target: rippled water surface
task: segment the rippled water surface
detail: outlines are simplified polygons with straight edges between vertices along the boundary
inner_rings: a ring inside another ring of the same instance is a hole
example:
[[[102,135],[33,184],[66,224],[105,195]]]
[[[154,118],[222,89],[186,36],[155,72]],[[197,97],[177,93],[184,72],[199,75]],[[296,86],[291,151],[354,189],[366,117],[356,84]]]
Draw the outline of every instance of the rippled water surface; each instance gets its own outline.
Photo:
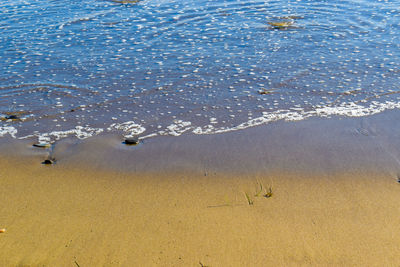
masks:
[[[0,2],[0,136],[8,134],[21,138],[35,136],[43,140],[54,140],[71,134],[82,138],[106,132],[119,132],[127,136],[138,134],[142,137],[160,135],[179,135],[184,132],[213,133],[240,129],[279,120],[298,120],[313,116],[364,116],[399,107],[400,61],[400,2],[371,0],[347,1],[222,1],[146,0],[135,3],[104,1],[63,1],[18,0]]]

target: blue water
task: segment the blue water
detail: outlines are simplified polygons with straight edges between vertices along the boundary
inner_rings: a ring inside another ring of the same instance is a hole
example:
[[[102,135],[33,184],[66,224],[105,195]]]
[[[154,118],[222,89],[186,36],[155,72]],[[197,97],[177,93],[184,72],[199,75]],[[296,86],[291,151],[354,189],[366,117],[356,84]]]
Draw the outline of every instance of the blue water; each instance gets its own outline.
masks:
[[[142,136],[177,135],[184,133],[214,133],[241,129],[278,120],[299,120],[314,116],[367,116],[387,109],[400,108],[399,88],[400,76],[400,2],[368,0],[354,1],[185,1],[146,0],[130,4],[117,3],[109,1],[51,1],[18,0],[0,2],[0,136],[10,134],[17,138],[36,137],[52,141],[71,134],[81,138],[108,132]],[[274,23],[287,23],[287,27],[273,27]],[[18,119],[9,119],[12,114]]]

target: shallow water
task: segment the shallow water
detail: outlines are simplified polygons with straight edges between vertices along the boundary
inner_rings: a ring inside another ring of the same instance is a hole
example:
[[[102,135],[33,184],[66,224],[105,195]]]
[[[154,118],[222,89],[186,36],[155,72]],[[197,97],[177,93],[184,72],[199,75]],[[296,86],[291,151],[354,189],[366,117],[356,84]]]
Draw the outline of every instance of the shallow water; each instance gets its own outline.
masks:
[[[53,141],[72,134],[80,138],[108,132],[117,132],[127,136],[139,134],[142,138],[159,135],[179,135],[183,133],[209,134],[237,130],[278,120],[300,120],[313,116],[365,116],[400,107],[399,89],[400,41],[400,8],[397,1],[364,0],[360,1],[163,1],[146,0],[128,4],[105,1],[47,1],[22,0],[0,2],[0,71],[0,137],[8,134],[20,138],[34,137],[44,141]],[[287,27],[273,27],[277,23],[286,23]]]

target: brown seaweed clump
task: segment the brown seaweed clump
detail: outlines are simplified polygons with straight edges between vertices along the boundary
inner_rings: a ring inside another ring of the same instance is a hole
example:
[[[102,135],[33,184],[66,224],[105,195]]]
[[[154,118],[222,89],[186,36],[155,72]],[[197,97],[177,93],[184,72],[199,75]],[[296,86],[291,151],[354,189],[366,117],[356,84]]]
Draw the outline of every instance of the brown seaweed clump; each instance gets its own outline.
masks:
[[[294,23],[294,21],[293,20],[290,20],[286,21],[278,21],[268,22],[269,25],[276,29],[286,29],[293,25]]]
[[[293,15],[289,16],[283,16],[274,18],[272,21],[266,22],[274,29],[278,29],[282,30],[292,28],[296,27],[295,26],[295,21],[299,19],[303,19],[305,17],[300,16]]]

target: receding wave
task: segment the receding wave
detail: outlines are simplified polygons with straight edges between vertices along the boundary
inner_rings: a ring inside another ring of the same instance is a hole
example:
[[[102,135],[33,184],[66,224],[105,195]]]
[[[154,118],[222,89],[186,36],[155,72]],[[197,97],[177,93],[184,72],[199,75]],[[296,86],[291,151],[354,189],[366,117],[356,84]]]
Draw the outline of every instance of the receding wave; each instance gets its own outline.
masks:
[[[162,135],[209,134],[238,130],[280,120],[299,120],[311,117],[354,116],[368,116],[385,110],[398,108],[400,71],[400,11],[396,3],[370,0],[355,1],[306,1],[290,2],[277,0],[271,1],[189,1],[177,0],[143,1],[132,3],[92,0],[88,1],[22,1],[0,4],[4,15],[0,20],[2,31],[0,38],[0,135],[10,135],[16,138],[37,138],[51,142],[72,135],[81,138],[111,132],[129,136],[136,135],[145,138]]]

